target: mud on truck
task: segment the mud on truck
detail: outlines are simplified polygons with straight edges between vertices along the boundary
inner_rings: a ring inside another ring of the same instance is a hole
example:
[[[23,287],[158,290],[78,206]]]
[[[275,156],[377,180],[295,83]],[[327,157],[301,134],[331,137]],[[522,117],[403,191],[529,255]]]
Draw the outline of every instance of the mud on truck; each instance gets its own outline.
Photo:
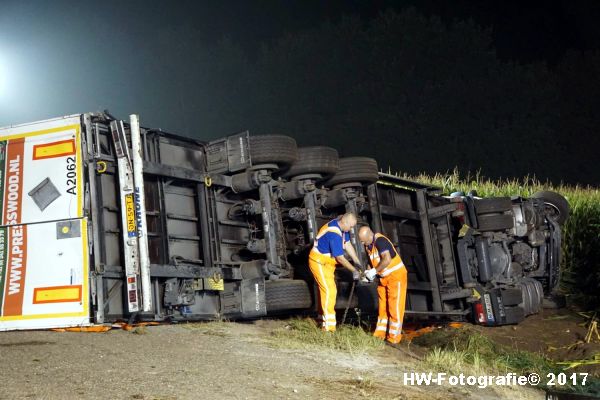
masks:
[[[365,223],[391,238],[408,269],[407,317],[466,319],[484,325],[514,324],[539,311],[544,298],[555,290],[560,276],[561,226],[569,214],[568,202],[555,192],[541,192],[528,199],[517,197],[478,198],[472,193],[443,197],[439,189],[380,172],[375,159],[363,157],[339,158],[336,149],[321,146],[298,148],[293,138],[279,135],[254,136],[244,132],[207,143],[141,126],[136,114],[122,122],[106,112],[75,115],[0,129],[0,184],[2,217],[0,231],[0,330],[79,326],[123,320],[182,321],[217,319],[245,319],[315,310],[315,286],[307,265],[307,256],[319,227],[344,212],[353,212]],[[351,277],[341,268],[338,272],[338,307],[376,316],[377,300],[376,283],[360,282],[350,297]],[[350,234],[364,266],[367,261],[363,248],[356,242],[356,230]]]

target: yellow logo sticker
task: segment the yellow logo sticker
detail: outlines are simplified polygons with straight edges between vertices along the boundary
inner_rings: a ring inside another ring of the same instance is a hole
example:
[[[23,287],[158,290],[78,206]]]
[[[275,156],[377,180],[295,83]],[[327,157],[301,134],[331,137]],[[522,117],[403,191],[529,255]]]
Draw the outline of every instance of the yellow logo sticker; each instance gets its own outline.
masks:
[[[127,221],[127,231],[129,237],[135,237],[137,229],[136,228],[136,224],[135,207],[134,203],[133,194],[129,194],[125,196],[126,217]]]

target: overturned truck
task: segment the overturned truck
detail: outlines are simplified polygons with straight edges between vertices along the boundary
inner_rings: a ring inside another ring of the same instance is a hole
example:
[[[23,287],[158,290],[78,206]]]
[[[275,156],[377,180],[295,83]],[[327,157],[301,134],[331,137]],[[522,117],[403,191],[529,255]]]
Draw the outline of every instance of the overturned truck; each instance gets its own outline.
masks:
[[[106,113],[88,113],[0,129],[0,179],[2,220],[0,230],[0,330],[79,326],[123,320],[184,321],[225,318],[241,319],[315,310],[315,286],[307,265],[307,256],[319,227],[344,212],[355,212],[360,221],[387,235],[398,249],[408,269],[407,316],[462,319],[490,326],[517,323],[540,310],[544,298],[554,291],[560,276],[561,227],[570,212],[566,199],[554,192],[539,192],[530,199],[518,197],[477,198],[473,193],[442,196],[439,189],[379,172],[375,159],[363,157],[339,158],[336,149],[322,146],[299,148],[291,137],[276,135],[252,136],[245,132],[206,143],[141,126],[136,115],[123,122]],[[364,315],[377,314],[376,283],[361,282],[350,296],[352,277],[338,270],[338,306]],[[364,250],[356,240],[356,231],[350,235],[361,260],[368,263]]]

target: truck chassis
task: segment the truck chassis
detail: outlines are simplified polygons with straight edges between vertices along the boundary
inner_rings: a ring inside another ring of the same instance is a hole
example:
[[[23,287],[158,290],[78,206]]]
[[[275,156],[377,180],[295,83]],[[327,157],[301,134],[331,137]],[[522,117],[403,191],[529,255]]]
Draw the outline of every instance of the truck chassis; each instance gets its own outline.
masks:
[[[315,310],[315,286],[307,265],[307,256],[319,227],[344,212],[354,212],[362,222],[391,238],[408,269],[407,316],[467,320],[486,325],[514,324],[539,311],[545,298],[556,288],[560,273],[561,226],[569,212],[567,200],[552,192],[541,192],[528,199],[517,197],[479,198],[473,193],[442,197],[440,189],[379,172],[376,160],[364,157],[339,158],[336,149],[320,146],[299,149],[291,137],[276,135],[251,136],[247,131],[206,143],[154,129],[140,127],[137,115],[123,122],[107,113],[90,113],[1,129],[4,206],[0,242],[12,243],[22,227],[32,233],[21,281],[21,299],[14,300],[10,289],[16,275],[14,246],[6,247],[0,258],[3,292],[0,330],[43,328],[106,323],[121,320],[184,321],[215,319],[247,319]],[[376,282],[361,282],[350,300],[351,277],[341,270],[335,275],[339,286],[337,306],[368,315],[377,314]],[[42,258],[36,258],[31,246],[44,246],[45,238],[61,244]],[[11,188],[19,189],[22,213],[10,219]],[[13,174],[18,146],[24,147],[21,176]],[[364,250],[356,240],[358,226],[350,235],[364,267],[367,261]],[[54,173],[67,167],[67,177],[57,177]],[[70,242],[69,252],[58,248]]]

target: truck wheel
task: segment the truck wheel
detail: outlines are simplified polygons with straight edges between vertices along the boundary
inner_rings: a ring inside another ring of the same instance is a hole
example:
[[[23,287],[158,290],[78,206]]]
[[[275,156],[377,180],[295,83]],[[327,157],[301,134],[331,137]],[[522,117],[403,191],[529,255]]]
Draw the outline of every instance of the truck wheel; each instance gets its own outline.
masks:
[[[523,298],[523,302],[520,304],[523,308],[526,316],[528,315],[535,314],[539,312],[541,308],[543,297],[543,289],[540,282],[536,280],[527,278],[521,282],[521,286]]]
[[[510,197],[499,197],[495,198],[474,199],[474,206],[476,214],[501,213],[512,210],[512,203]]]
[[[537,308],[538,312],[543,308],[544,290],[542,285],[540,281],[536,280],[532,280],[535,287],[537,298]]]
[[[544,201],[546,210],[546,214],[548,217],[562,226],[568,217],[570,212],[569,204],[565,197],[555,192],[551,191],[540,191],[533,194],[532,198],[542,199]]]
[[[281,279],[279,280],[268,281],[265,283],[266,305],[267,313],[287,310],[306,309],[311,307],[312,301],[309,288],[306,282],[302,280]]]
[[[259,135],[255,136],[250,136],[249,145],[250,143],[250,156],[253,165],[266,164],[276,164],[283,167],[287,167],[296,161],[297,157],[297,145],[295,140],[289,136],[279,135]]]
[[[377,163],[375,159],[364,157],[347,157],[339,159],[339,169],[333,177],[324,183],[325,186],[332,186],[340,184],[358,182],[364,184],[371,184],[377,182],[379,175]]]
[[[291,178],[302,175],[311,174],[321,174],[325,180],[326,179],[335,174],[339,168],[339,158],[337,150],[331,147],[319,146],[312,146],[298,148],[298,158],[283,175],[284,178]]]
[[[514,220],[512,214],[487,214],[483,215],[477,215],[478,231],[493,231],[511,229],[514,227]]]

